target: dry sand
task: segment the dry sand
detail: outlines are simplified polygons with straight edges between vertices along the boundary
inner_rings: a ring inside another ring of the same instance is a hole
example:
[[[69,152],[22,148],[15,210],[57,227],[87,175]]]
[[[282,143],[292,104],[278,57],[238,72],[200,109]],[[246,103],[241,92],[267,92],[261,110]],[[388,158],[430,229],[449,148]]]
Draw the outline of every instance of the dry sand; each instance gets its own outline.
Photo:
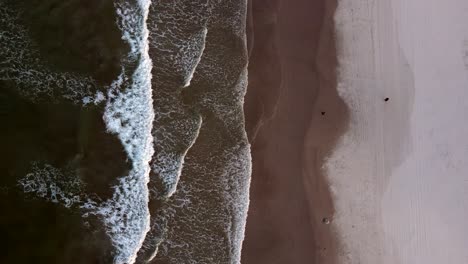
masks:
[[[354,264],[429,264],[436,263],[459,264],[468,263],[468,228],[466,221],[468,214],[468,161],[468,127],[466,120],[468,109],[468,45],[468,2],[463,0],[377,0],[373,1],[355,0],[340,0],[335,18],[338,35],[339,81],[338,91],[349,107],[350,119],[349,128],[326,164],[328,178],[331,183],[336,213],[332,225],[336,230],[342,243],[339,253],[339,263]]]
[[[249,36],[250,53],[249,84],[245,105],[247,130],[252,146],[253,170],[251,189],[251,201],[242,256],[242,264],[283,263],[301,264],[320,263],[325,257],[332,262],[334,243],[329,225],[322,223],[323,218],[333,218],[333,209],[327,183],[322,173],[323,158],[331,149],[346,123],[346,108],[337,95],[334,71],[336,64],[332,17],[335,8],[334,1],[322,0],[318,1],[302,0],[290,1],[252,0],[251,4]]]

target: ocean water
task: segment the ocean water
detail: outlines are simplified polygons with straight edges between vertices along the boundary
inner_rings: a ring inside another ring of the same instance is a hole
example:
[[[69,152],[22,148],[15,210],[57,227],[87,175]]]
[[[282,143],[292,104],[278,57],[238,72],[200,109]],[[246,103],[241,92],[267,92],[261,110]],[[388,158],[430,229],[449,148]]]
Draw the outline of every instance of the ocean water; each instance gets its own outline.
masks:
[[[65,0],[0,0],[0,121],[2,125],[0,167],[0,233],[8,246],[0,251],[0,263],[239,263],[248,203],[248,192],[250,181],[250,148],[246,137],[242,107],[247,81],[247,61],[245,31],[246,2],[236,1]]]

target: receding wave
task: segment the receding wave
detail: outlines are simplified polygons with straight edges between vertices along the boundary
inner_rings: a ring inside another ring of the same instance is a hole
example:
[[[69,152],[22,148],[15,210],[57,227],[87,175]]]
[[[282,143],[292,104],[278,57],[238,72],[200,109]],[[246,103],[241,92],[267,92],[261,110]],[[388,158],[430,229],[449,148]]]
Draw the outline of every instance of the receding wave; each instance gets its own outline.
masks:
[[[245,38],[246,1],[220,3],[208,0],[195,3],[184,1],[115,0],[114,4],[118,28],[128,49],[119,62],[119,75],[106,85],[89,74],[55,69],[42,59],[40,50],[19,21],[19,15],[0,2],[0,39],[9,47],[20,46],[20,49],[0,49],[0,80],[12,81],[21,96],[35,102],[67,102],[84,111],[94,111],[104,123],[105,134],[114,136],[125,154],[122,162],[129,162],[109,181],[111,191],[109,196],[92,193],[83,168],[87,156],[79,151],[64,165],[45,160],[32,161],[30,171],[18,181],[23,192],[80,211],[84,218],[98,217],[113,245],[113,262],[117,264],[132,263],[147,263],[153,260],[168,263],[239,263],[249,200],[248,191],[250,183],[250,149],[245,132],[242,106],[247,82],[247,54]]]
[[[18,182],[28,194],[33,192],[40,197],[69,206],[75,204],[85,211],[85,216],[94,215],[100,216],[113,243],[116,248],[115,263],[133,263],[149,228],[148,189],[149,162],[153,153],[151,130],[154,116],[152,105],[151,82],[151,62],[148,55],[146,20],[150,1],[117,1],[115,5],[117,10],[118,24],[123,34],[123,38],[131,47],[129,55],[123,60],[121,74],[107,89],[106,95],[99,91],[94,94],[89,89],[98,85],[92,78],[69,73],[56,73],[47,70],[47,66],[35,63],[34,56],[38,57],[37,51],[28,38],[25,29],[21,28],[10,10],[2,6],[0,8],[2,15],[2,41],[10,42],[7,47],[21,45],[21,49],[2,49],[3,56],[10,67],[3,68],[0,76],[4,80],[13,80],[22,94],[30,99],[55,100],[60,96],[82,105],[104,102],[105,106],[103,116],[108,132],[116,134],[124,147],[132,166],[127,176],[118,179],[118,184],[113,187],[114,192],[111,199],[101,201],[80,194],[82,190],[65,191],[73,186],[80,186],[80,181],[76,177],[67,177],[63,171],[48,164],[41,167],[35,163],[32,167],[32,172]],[[67,85],[60,86],[61,81]]]
[[[79,103],[85,100],[85,103],[93,101],[99,102],[102,101],[102,93],[98,91],[96,82],[91,78],[80,74],[64,72],[58,72],[51,69],[41,61],[38,49],[30,39],[26,29],[18,22],[20,14],[10,8],[9,9],[3,1],[0,4],[0,42],[3,46],[0,50],[0,58],[2,58],[0,72],[0,80],[9,81],[13,81],[17,89],[22,95],[32,99],[40,100],[54,100],[61,97]]]

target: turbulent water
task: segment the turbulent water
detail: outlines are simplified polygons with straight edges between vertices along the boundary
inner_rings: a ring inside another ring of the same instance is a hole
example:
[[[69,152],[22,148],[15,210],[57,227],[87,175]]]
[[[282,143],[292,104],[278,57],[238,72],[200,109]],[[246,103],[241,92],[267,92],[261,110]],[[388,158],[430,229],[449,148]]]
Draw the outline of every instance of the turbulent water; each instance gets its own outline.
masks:
[[[241,1],[214,1],[80,0],[20,0],[0,0],[0,117],[2,124],[1,139],[0,184],[1,208],[0,229],[9,246],[0,255],[0,263],[239,263],[248,203],[248,190],[250,182],[250,150],[245,133],[242,107],[247,78],[246,65],[245,21],[246,3]]]

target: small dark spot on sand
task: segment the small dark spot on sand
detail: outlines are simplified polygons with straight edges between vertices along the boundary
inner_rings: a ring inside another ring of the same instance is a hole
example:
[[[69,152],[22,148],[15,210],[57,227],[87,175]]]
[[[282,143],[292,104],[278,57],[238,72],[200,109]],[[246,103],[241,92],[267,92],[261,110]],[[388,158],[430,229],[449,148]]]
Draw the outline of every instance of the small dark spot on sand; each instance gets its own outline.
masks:
[[[324,224],[328,224],[326,225],[330,224],[330,219],[326,217],[322,219],[322,223]]]
[[[321,113],[322,117],[323,116],[327,113],[323,111]]]
[[[389,101],[389,98],[387,96],[384,100],[385,102]]]

